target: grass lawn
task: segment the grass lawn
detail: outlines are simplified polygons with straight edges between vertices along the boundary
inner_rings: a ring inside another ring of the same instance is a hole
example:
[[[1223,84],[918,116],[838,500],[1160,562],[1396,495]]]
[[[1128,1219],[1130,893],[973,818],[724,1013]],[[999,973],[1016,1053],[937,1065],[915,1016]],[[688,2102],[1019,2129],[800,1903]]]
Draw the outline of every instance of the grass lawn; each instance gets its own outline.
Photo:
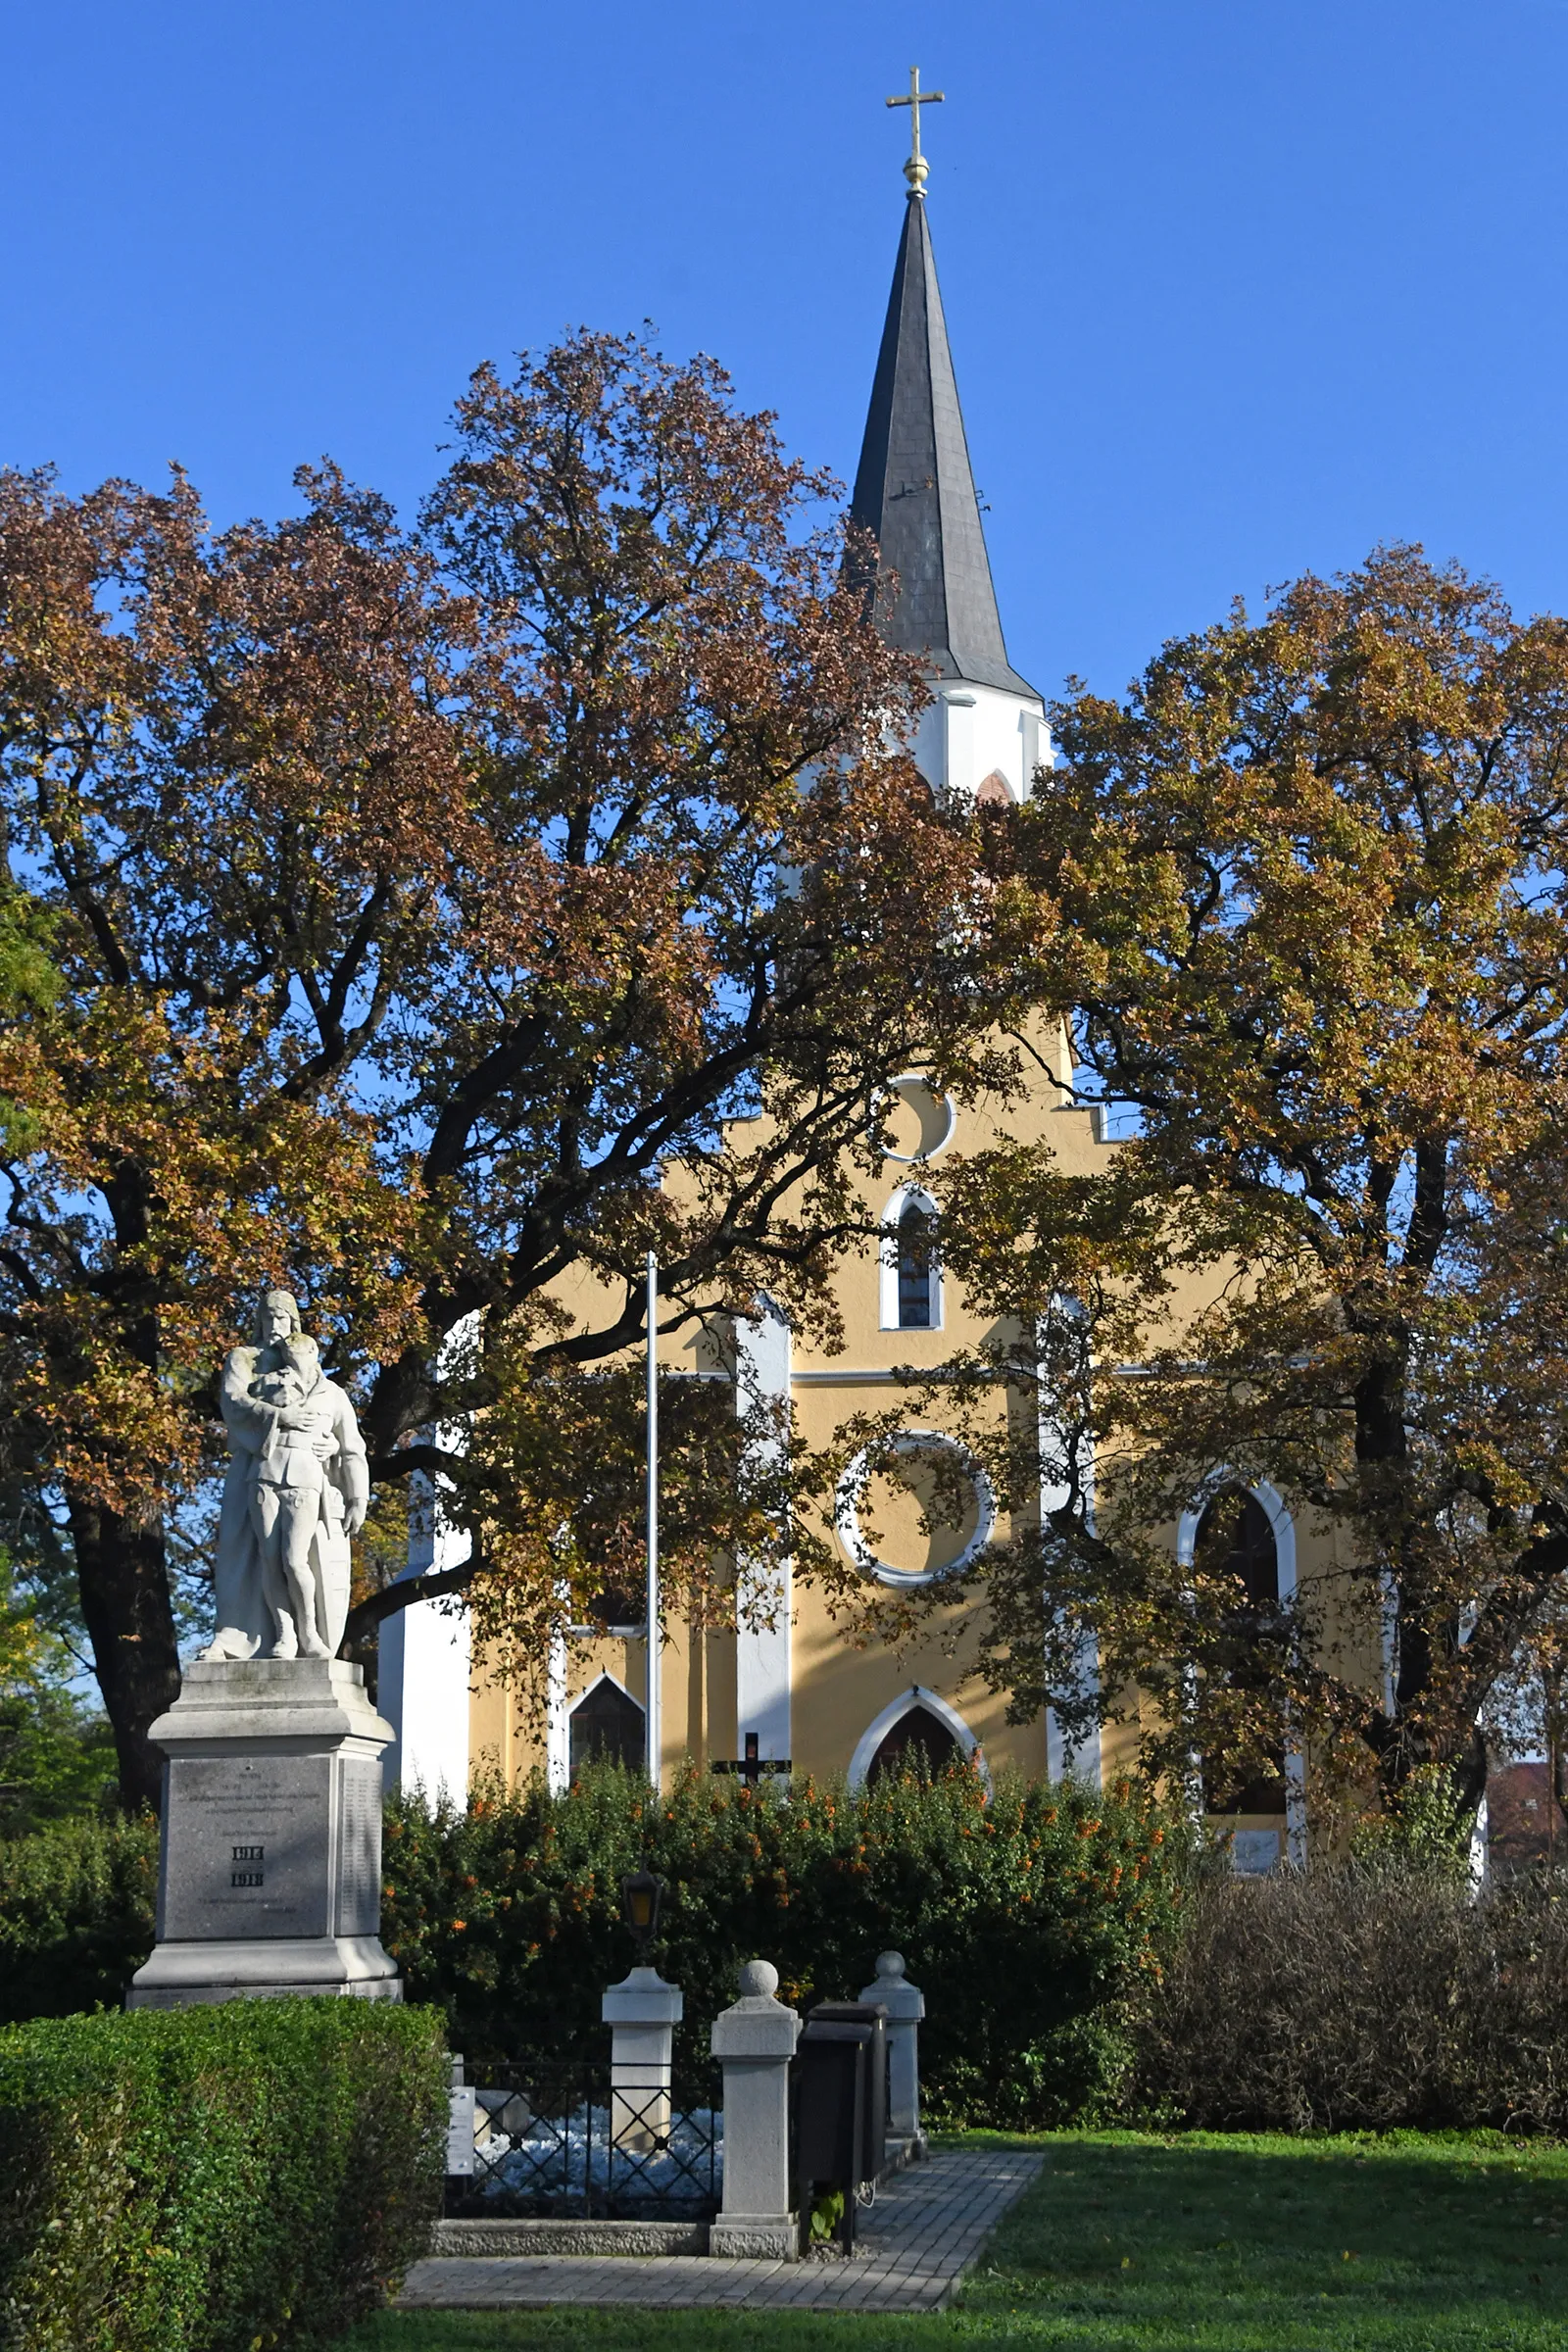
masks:
[[[349,2337],[343,2352],[490,2352],[490,2347],[584,2347],[586,2352],[930,2352],[1004,2340],[1075,2352],[1562,2352],[1568,2337],[1568,2147],[1505,2143],[1497,2134],[1295,2139],[1252,2135],[1067,2133],[1041,2138],[1047,2170],[1001,2226],[956,2310],[925,2318],[757,2312],[663,2313],[558,2308],[543,2313],[383,2314]]]

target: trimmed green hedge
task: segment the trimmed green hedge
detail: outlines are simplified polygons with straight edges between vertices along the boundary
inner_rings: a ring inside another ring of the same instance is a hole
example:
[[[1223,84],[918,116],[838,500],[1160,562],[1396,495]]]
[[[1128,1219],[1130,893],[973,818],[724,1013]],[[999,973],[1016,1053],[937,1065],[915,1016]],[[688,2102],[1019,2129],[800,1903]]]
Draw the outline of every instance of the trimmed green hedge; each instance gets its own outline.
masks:
[[[736,1783],[688,1773],[656,1808],[640,1779],[598,1766],[561,1798],[534,1784],[510,1797],[480,1791],[461,1816],[395,1797],[385,1816],[383,1939],[403,1970],[411,1999],[440,2003],[457,2048],[475,2060],[604,2053],[599,1997],[633,1958],[618,1917],[618,1879],[646,1853],[670,1886],[660,1960],[687,1993],[682,2056],[702,2057],[710,2018],[733,1997],[735,1967],[753,1955],[772,1958],[796,2003],[858,1992],[882,1948],[901,1948],[928,2002],[921,2056],[933,2118],[1023,2125],[1097,2119],[1113,2112],[1138,2020],[1154,1996],[1178,1913],[1186,1861],[1183,1830],[1139,1795],[999,1781],[993,1804],[962,1770],[931,1783],[908,1778],[862,1793],[803,1782],[787,1805]],[[0,2020],[117,2004],[151,1944],[158,1831],[152,1821],[63,1824],[0,1845]]]
[[[233,2002],[219,2007],[43,2020],[0,2032],[0,2341],[35,2352],[266,2352],[272,2346],[324,2346],[379,2302],[421,2247],[440,2199],[449,2073],[440,2019],[431,2012],[350,1999]]]
[[[618,1880],[644,1856],[668,1885],[657,1960],[686,1995],[681,2056],[701,2058],[711,2018],[734,1997],[736,1966],[757,1955],[779,1967],[782,1996],[798,2004],[858,1994],[882,1949],[899,1948],[928,2003],[920,2056],[930,2119],[1040,2127],[1111,2113],[1132,2052],[1131,2028],[1156,1988],[1180,1903],[1185,1861],[1181,1836],[1152,1802],[1135,1794],[1000,1781],[990,1805],[971,1773],[881,1783],[866,1792],[798,1782],[788,1804],[737,1783],[689,1773],[657,1804],[639,1779],[598,1766],[561,1797],[535,1783],[512,1795],[478,1793],[463,1814],[394,1799],[385,1824],[382,1934],[415,1998],[443,2006],[453,2045],[474,2061],[604,2051],[599,1999],[635,1957],[619,1919]]]
[[[158,1872],[158,1823],[149,1815],[133,1820],[116,1817],[52,1823],[25,1836],[0,1840],[0,2024],[121,2004],[130,1978],[153,1948]]]

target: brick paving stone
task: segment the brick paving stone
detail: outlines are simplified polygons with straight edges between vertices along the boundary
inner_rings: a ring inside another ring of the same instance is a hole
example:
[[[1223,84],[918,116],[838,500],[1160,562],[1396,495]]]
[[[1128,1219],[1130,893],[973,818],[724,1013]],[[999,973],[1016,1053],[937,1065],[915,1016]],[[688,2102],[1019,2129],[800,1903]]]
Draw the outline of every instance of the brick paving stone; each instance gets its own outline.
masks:
[[[438,2257],[414,2265],[399,2301],[404,2308],[537,2308],[556,2305],[852,2309],[885,2311],[937,2309],[948,2303],[996,2222],[1039,2171],[1043,2158],[1029,2152],[943,2151],[894,2177],[860,2217],[858,2249],[851,2262],[785,2264],[770,2260],[659,2256]]]

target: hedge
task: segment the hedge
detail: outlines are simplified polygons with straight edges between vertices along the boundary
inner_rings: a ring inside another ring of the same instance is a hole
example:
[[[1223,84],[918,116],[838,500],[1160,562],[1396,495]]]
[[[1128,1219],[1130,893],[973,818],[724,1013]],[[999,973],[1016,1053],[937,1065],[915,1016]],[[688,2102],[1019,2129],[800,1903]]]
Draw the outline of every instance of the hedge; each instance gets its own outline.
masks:
[[[0,2340],[33,2352],[266,2352],[273,2346],[326,2346],[380,2301],[423,2244],[439,2200],[449,2069],[438,2016],[390,2004],[319,1999],[235,2002],[219,2007],[43,2020],[0,2031]]]
[[[1496,1886],[1478,1900],[1446,1870],[1374,1862],[1334,1866],[1257,1881],[1211,1879],[1197,1886],[1159,2000],[1142,2020],[1136,2096],[1174,2121],[1215,2129],[1316,2130],[1489,2127],[1568,2134],[1568,1876],[1544,1874]]]
[[[153,1948],[158,1872],[158,1824],[149,1814],[133,1821],[116,1817],[53,1823],[23,1837],[0,1840],[0,2024],[121,2004],[130,1977]]]
[[[658,1964],[686,1993],[678,2061],[700,2063],[711,2018],[733,1998],[738,1964],[760,1955],[780,1969],[781,1996],[797,2004],[855,1995],[870,1981],[879,1951],[899,1948],[928,2003],[920,2054],[929,2117],[1036,2127],[1109,2114],[1132,2053],[1131,2026],[1155,1989],[1181,1899],[1182,1841],[1152,1802],[1132,1793],[1000,1781],[990,1804],[972,1773],[887,1782],[861,1793],[801,1780],[788,1800],[689,1771],[657,1802],[638,1778],[600,1765],[563,1795],[534,1783],[509,1796],[495,1789],[431,1815],[408,1796],[389,1803],[383,1854],[382,1938],[404,1972],[410,1997],[441,2005],[454,2046],[474,2063],[604,2051],[600,1994],[635,1958],[619,1917],[619,1879],[644,1859],[667,1884]]]

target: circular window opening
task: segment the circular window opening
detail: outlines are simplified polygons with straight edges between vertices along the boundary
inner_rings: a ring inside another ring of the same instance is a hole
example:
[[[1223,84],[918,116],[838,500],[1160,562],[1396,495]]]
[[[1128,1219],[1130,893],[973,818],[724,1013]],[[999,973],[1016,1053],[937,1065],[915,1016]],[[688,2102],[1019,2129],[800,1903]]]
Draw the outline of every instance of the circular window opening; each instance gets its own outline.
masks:
[[[914,1430],[902,1432],[888,1444],[863,1449],[847,1468],[837,1492],[835,1521],[843,1544],[859,1567],[890,1585],[920,1585],[965,1571],[991,1542],[996,1520],[995,1494],[981,1464],[966,1446],[941,1432]]]
[[[888,1157],[903,1164],[914,1164],[934,1158],[952,1142],[956,1120],[956,1108],[950,1099],[934,1090],[920,1073],[906,1073],[894,1081],[884,1119]]]

